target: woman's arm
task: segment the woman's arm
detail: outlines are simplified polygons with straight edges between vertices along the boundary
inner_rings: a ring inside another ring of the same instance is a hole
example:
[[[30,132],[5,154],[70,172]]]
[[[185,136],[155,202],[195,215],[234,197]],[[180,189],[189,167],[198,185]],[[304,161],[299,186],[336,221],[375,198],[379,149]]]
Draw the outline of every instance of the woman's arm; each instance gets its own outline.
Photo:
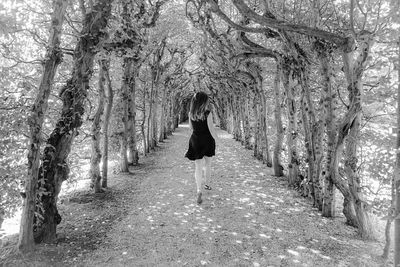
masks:
[[[207,124],[210,132],[215,141],[219,140],[218,139],[218,135],[217,137],[216,131],[214,127],[213,121],[212,120],[212,116],[210,112],[207,117]]]
[[[189,119],[189,126],[192,131],[193,129],[193,125],[192,127],[191,118],[190,120],[191,116],[190,111],[188,115]]]

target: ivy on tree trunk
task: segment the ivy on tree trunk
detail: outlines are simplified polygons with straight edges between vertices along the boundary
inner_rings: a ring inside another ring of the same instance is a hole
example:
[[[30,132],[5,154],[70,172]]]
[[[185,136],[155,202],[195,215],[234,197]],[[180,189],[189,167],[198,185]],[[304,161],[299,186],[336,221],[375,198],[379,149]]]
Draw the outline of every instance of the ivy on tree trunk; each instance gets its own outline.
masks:
[[[89,81],[92,71],[94,58],[97,52],[99,43],[103,40],[104,30],[111,12],[111,7],[112,1],[100,0],[93,6],[91,12],[87,13],[83,21],[83,25],[77,45],[74,52],[74,61],[72,75],[61,90],[60,94],[63,104],[60,117],[57,122],[55,127],[47,141],[43,155],[43,160],[40,170],[40,175],[38,181],[39,194],[37,211],[42,215],[36,218],[35,223],[35,240],[38,242],[53,242],[56,238],[56,226],[60,223],[61,219],[57,209],[57,198],[60,191],[62,182],[68,178],[69,170],[67,160],[73,140],[78,133],[78,129],[82,124],[82,118],[89,85]]]
[[[20,226],[20,231],[18,243],[18,249],[23,252],[31,251],[34,246],[34,237],[33,232],[37,190],[36,191],[39,174],[42,127],[48,104],[48,100],[54,80],[57,69],[62,60],[62,53],[60,49],[60,38],[68,1],[58,0],[54,2],[54,10],[51,19],[51,30],[49,40],[49,47],[46,53],[44,64],[43,74],[40,83],[37,94],[28,123],[30,130],[30,142],[28,156],[28,173],[25,182],[25,197],[23,201],[23,207]],[[0,213],[0,220],[2,218]]]

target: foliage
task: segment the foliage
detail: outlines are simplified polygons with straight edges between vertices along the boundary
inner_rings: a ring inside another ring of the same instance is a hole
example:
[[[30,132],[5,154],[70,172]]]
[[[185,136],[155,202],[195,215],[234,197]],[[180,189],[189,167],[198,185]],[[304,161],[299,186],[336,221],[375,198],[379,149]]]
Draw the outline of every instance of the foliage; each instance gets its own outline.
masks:
[[[235,98],[236,108],[249,99],[248,119],[251,140],[255,140],[255,131],[257,119],[251,105],[258,101],[255,86],[257,77],[263,77],[262,93],[266,96],[267,106],[274,106],[273,85],[275,61],[270,58],[241,57],[251,48],[250,42],[288,56],[288,49],[271,31],[247,33],[248,43],[239,37],[239,33],[210,11],[210,1],[187,1],[187,7],[180,1],[166,1],[156,23],[151,27],[146,26],[154,8],[151,1],[130,2],[136,11],[148,12],[145,17],[138,13],[130,14],[135,18],[129,28],[120,13],[121,5],[130,1],[116,1],[108,28],[109,37],[97,59],[104,56],[110,59],[110,74],[115,95],[114,102],[119,104],[123,73],[123,57],[133,57],[140,62],[135,70],[137,116],[136,121],[139,148],[144,154],[145,148],[141,141],[147,138],[141,134],[142,122],[147,131],[149,107],[153,101],[162,102],[161,94],[157,99],[151,99],[152,81],[151,71],[157,66],[153,60],[162,40],[166,40],[166,50],[159,62],[160,90],[166,88],[169,98],[179,95],[177,103],[185,103],[178,108],[184,110],[193,91],[208,90],[212,95],[220,120],[229,108],[223,104]],[[41,0],[26,1],[4,1],[0,5],[0,36],[0,83],[3,88],[0,92],[0,205],[8,217],[21,205],[19,191],[26,169],[27,121],[31,104],[41,75],[41,61],[45,51],[48,29],[49,2]],[[398,83],[396,45],[400,20],[395,1],[374,1],[362,2],[354,11],[354,31],[373,30],[376,42],[369,56],[369,63],[364,77],[363,126],[359,144],[358,173],[361,178],[363,191],[374,213],[380,216],[384,214],[390,202],[390,183],[394,163],[393,132],[395,125],[395,91]],[[83,11],[81,3],[89,10],[89,1],[71,1],[62,38],[64,57],[56,78],[44,126],[43,139],[51,132],[60,113],[61,102],[57,92],[70,74],[73,50],[82,24]],[[70,182],[86,178],[83,168],[87,165],[90,154],[89,147],[91,118],[96,108],[98,69],[95,65],[89,91],[84,124],[80,129],[68,159],[70,166]],[[337,34],[346,34],[351,32],[348,1],[321,1],[319,28]],[[295,41],[297,51],[309,61],[311,94],[318,116],[322,116],[320,67],[312,46],[315,39],[291,33],[290,37]],[[270,12],[278,18],[293,23],[309,25],[315,23],[310,9],[314,1],[268,1]],[[333,44],[330,58],[333,69],[333,85],[339,99],[336,112],[339,119],[346,113],[350,101],[346,98],[347,88],[340,55]],[[111,132],[110,146],[114,154],[119,148],[119,138],[122,121],[123,108],[118,104],[114,108],[110,126]],[[301,175],[306,176],[308,166],[304,130],[300,125],[297,131]],[[218,1],[222,11],[229,15],[235,24],[246,23],[229,1]],[[267,119],[268,138],[274,143],[276,138],[273,110],[269,107]],[[251,1],[251,7],[261,13],[264,7],[262,1]],[[282,161],[288,166],[287,147],[282,154]],[[260,27],[255,23],[250,21],[248,27]],[[286,109],[284,97],[280,101]],[[245,126],[240,125],[243,136]],[[143,10],[136,6],[143,3]],[[289,125],[284,117],[284,126]],[[300,100],[298,91],[296,100]]]
[[[40,69],[39,62],[36,57],[38,53],[38,45],[34,38],[38,38],[39,31],[34,30],[32,22],[39,17],[35,15],[30,16],[28,22],[27,18],[31,12],[26,10],[26,3],[23,2],[7,1],[1,3],[0,24],[5,27],[0,29],[0,60],[3,64],[0,68],[0,83],[3,87],[0,91],[0,165],[0,199],[1,209],[5,210],[6,217],[12,216],[16,209],[21,205],[20,196],[21,185],[26,173],[27,121],[28,116],[37,83],[38,76]]]

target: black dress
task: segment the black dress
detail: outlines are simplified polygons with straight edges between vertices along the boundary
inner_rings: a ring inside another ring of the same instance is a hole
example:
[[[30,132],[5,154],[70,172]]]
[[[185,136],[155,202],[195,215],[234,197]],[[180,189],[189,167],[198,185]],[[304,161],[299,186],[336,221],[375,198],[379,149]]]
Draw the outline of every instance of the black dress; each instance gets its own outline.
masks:
[[[189,160],[193,160],[202,159],[204,156],[211,157],[215,155],[215,141],[210,132],[207,123],[207,118],[210,112],[211,111],[205,111],[205,120],[201,120],[195,121],[190,119],[193,128],[193,132],[190,138],[189,142],[189,146],[188,150],[185,155]]]

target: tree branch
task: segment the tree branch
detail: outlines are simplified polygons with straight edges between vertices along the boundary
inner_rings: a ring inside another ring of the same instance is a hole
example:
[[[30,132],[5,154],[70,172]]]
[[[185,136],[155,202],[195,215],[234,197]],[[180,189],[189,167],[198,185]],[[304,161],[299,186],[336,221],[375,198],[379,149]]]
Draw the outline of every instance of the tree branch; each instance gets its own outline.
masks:
[[[288,23],[280,20],[264,16],[258,14],[245,4],[244,0],[232,0],[232,2],[242,15],[266,27],[274,28],[280,30],[284,30],[327,40],[332,42],[343,49],[346,52],[354,50],[354,41],[352,37],[346,37],[342,36],[322,30],[306,26],[306,25]],[[222,15],[217,12],[220,8],[216,9],[218,5],[215,0],[206,0],[212,7],[212,11],[221,17],[226,22],[226,14]],[[246,31],[244,28],[242,31]]]

